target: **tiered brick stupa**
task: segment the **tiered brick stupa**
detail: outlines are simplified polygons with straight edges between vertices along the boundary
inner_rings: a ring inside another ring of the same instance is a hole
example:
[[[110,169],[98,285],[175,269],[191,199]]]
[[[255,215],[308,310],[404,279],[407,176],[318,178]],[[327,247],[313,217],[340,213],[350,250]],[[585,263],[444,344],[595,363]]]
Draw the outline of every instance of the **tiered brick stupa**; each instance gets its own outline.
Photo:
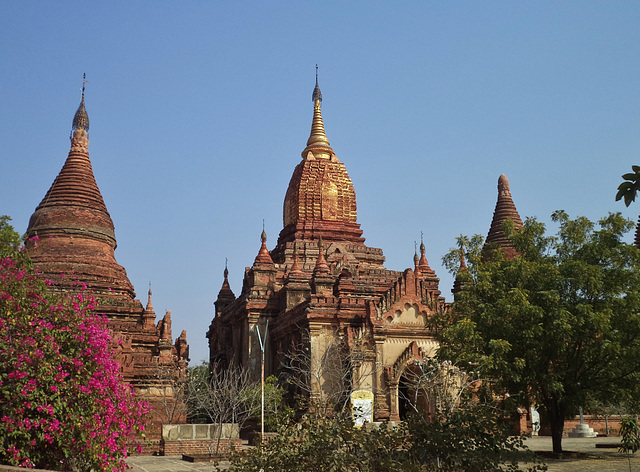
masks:
[[[367,247],[358,223],[355,189],[344,164],[339,161],[326,136],[321,110],[322,95],[317,81],[312,96],[314,107],[310,137],[302,153],[302,160],[295,168],[284,199],[283,224],[275,249],[268,251],[265,231],[261,234],[261,245],[252,267],[246,267],[242,291],[236,299],[228,286],[226,267],[223,285],[215,305],[216,312],[208,333],[211,363],[236,363],[248,368],[257,379],[260,375],[261,357],[259,330],[263,335],[268,321],[265,374],[278,373],[292,349],[306,346],[313,362],[320,362],[336,339],[345,339],[351,347],[358,343],[362,356],[353,375],[354,389],[368,390],[375,396],[373,417],[397,419],[403,414],[399,391],[404,383],[405,375],[415,359],[434,351],[436,342],[425,324],[432,313],[444,305],[438,286],[439,280],[427,262],[424,243],[414,269],[407,269],[403,272],[388,270],[383,265],[385,259],[381,249]],[[331,389],[329,382],[314,388]]]
[[[489,232],[486,239],[485,244],[497,244],[502,250],[506,258],[512,258],[517,256],[518,254],[510,240],[506,237],[503,227],[504,222],[508,220],[512,221],[516,230],[523,228],[523,223],[512,199],[508,178],[502,173],[498,180],[498,197]]]
[[[156,406],[166,403],[166,389],[158,387],[158,378],[163,377],[166,383],[185,376],[188,359],[188,348],[185,331],[173,344],[170,311],[156,326],[150,291],[146,310],[135,296],[134,289],[123,267],[117,263],[114,252],[117,245],[112,221],[94,177],[88,150],[89,119],[85,108],[83,87],[81,103],[73,119],[71,135],[71,149],[65,164],[31,217],[26,234],[27,238],[38,238],[39,242],[27,241],[29,254],[42,277],[51,280],[53,289],[61,291],[78,291],[76,281],[84,283],[98,301],[98,312],[105,314],[114,337],[123,340],[116,350],[116,358],[121,366],[123,378]],[[168,368],[174,373],[166,376]],[[159,370],[164,372],[163,376],[158,375]]]

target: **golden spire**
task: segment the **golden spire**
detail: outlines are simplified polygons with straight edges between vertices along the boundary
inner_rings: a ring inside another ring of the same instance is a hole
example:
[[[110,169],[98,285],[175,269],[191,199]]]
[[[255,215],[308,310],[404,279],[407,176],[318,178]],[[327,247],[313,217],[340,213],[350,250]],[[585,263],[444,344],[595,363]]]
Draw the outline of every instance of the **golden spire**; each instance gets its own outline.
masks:
[[[314,111],[310,136],[307,142],[307,146],[302,153],[302,157],[306,158],[309,152],[312,152],[315,157],[321,157],[330,158],[334,153],[332,148],[326,135],[322,118],[321,109],[322,95],[318,83],[318,67],[316,63],[316,82],[312,97],[314,104]]]
[[[81,128],[85,130],[88,134],[89,128],[89,118],[85,107],[84,98],[86,79],[86,72],[83,76],[83,82],[81,102],[74,116],[72,124],[71,137],[72,138],[75,130]]]

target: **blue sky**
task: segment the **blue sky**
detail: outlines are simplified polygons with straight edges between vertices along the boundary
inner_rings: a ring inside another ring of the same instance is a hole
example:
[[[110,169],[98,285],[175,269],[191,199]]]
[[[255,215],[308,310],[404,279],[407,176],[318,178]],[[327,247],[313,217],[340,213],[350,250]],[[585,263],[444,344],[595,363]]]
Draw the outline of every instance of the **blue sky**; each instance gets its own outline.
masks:
[[[323,117],[329,141],[352,178],[358,201],[358,218],[369,246],[383,248],[390,270],[411,267],[415,242],[423,231],[428,261],[441,279],[440,289],[449,300],[452,281],[440,262],[459,234],[487,234],[496,200],[499,174],[509,177],[514,201],[522,217],[533,216],[545,222],[556,208],[595,219],[615,210],[636,221],[640,203],[628,209],[613,199],[621,175],[640,162],[640,3],[629,1],[338,2],[218,1],[4,2],[0,3],[0,177],[0,214],[10,215],[17,230],[24,233],[30,217],[67,158],[71,121],[80,99],[83,72],[87,74],[86,105],[91,121],[90,150],[95,176],[116,227],[118,262],[124,266],[143,303],[151,281],[157,315],[172,310],[174,335],[187,328],[193,365],[207,358],[206,335],[227,257],[233,291],[239,294],[245,265],[250,267],[259,249],[263,219],[271,250],[282,227],[282,206],[288,182],[310,132],[315,63],[323,96]]]

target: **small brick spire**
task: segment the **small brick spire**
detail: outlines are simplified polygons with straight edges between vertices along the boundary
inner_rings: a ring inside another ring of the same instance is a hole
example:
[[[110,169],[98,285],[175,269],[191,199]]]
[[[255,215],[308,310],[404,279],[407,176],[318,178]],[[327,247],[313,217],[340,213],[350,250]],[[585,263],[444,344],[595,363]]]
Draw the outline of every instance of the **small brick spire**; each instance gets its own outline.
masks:
[[[151,299],[152,297],[152,293],[151,286],[149,286],[148,295],[148,301],[146,306],[145,311],[152,312],[154,311]]]
[[[228,276],[229,272],[227,266],[227,262],[225,259],[224,279],[223,283],[218,295],[218,301],[232,301],[236,298],[231,288],[228,280]]]
[[[146,307],[142,315],[142,323],[144,328],[147,329],[153,328],[155,325],[155,320],[156,316],[151,300],[152,295],[151,286],[149,285],[148,295],[148,299]]]
[[[421,238],[420,251],[421,253],[419,261],[418,266],[419,271],[422,276],[435,276],[435,272],[431,269],[426,258],[425,252],[426,250],[423,240],[423,236],[421,233]]]
[[[298,277],[303,275],[303,272],[299,264],[299,260],[298,255],[297,246],[294,246],[293,262],[291,267],[289,271],[289,277],[293,276],[297,276]]]
[[[321,237],[318,242],[318,256],[315,267],[313,273],[314,275],[319,274],[327,274],[330,272],[329,267],[325,258],[324,253],[324,245]]]
[[[266,245],[267,236],[263,226],[263,230],[261,234],[261,246],[259,252],[254,261],[254,266],[265,265],[272,265],[274,264]]]

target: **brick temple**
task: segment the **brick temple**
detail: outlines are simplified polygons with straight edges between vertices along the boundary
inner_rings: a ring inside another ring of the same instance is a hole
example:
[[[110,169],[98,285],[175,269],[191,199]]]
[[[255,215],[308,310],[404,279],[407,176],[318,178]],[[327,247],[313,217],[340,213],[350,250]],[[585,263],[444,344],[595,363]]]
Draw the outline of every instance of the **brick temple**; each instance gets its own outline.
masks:
[[[266,233],[262,232],[260,248],[252,266],[245,269],[242,291],[237,298],[229,287],[227,267],[222,286],[215,304],[215,314],[208,332],[211,364],[222,366],[232,363],[246,367],[259,379],[262,355],[260,340],[266,329],[265,358],[265,374],[282,374],[298,345],[308,352],[314,369],[321,369],[337,340],[360,354],[350,376],[353,390],[366,390],[374,393],[373,420],[399,420],[403,415],[402,394],[415,361],[433,354],[437,346],[433,335],[426,326],[428,320],[436,311],[448,309],[439,289],[439,279],[427,261],[424,241],[420,246],[420,255],[415,254],[413,267],[400,271],[385,269],[383,250],[367,246],[357,219],[356,193],[344,163],[339,160],[326,135],[321,110],[322,95],[317,84],[312,93],[313,113],[310,135],[289,183],[283,206],[283,226],[274,249],[268,250]],[[499,194],[488,240],[503,245],[508,244],[502,232],[502,220],[512,218],[522,225],[510,195],[507,178],[501,175],[499,182]],[[328,379],[319,378],[312,388],[318,395],[321,389],[335,388]]]
[[[120,365],[123,378],[154,407],[153,423],[167,422],[167,407],[174,407],[173,384],[185,378],[189,350],[185,331],[173,342],[170,311],[157,324],[150,291],[146,307],[138,300],[124,268],[116,262],[114,252],[117,246],[113,223],[95,179],[88,150],[89,119],[85,108],[83,87],[81,102],[73,119],[71,134],[71,148],[65,163],[48,191],[31,217],[26,234],[27,238],[38,237],[39,242],[27,241],[27,248],[34,264],[43,278],[51,280],[53,289],[61,291],[79,291],[75,281],[84,283],[98,301],[98,312],[107,316],[113,337],[122,341],[114,346],[116,359]]]

